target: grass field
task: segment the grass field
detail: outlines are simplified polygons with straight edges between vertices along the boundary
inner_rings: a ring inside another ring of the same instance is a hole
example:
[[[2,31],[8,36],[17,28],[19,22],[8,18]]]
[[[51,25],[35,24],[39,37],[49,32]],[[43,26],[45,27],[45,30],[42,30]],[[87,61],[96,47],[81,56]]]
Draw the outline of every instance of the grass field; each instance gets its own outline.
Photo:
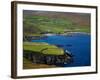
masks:
[[[42,68],[53,68],[58,66],[53,65],[41,64],[34,64],[29,60],[25,58],[23,58],[23,69],[35,69],[39,68],[37,69]]]
[[[23,46],[24,50],[35,51],[35,52],[39,52],[43,54],[56,55],[63,55],[64,53],[63,49],[61,48],[56,47],[55,45],[51,45],[46,43],[42,43],[30,42],[24,42]]]
[[[57,33],[61,33],[61,34],[67,31],[76,32],[84,32],[89,33],[90,31],[90,27],[88,26],[82,26],[81,24],[81,26],[77,24],[76,24],[72,21],[68,19],[60,18],[49,18],[45,16],[28,16],[30,15],[24,17],[24,32],[25,34],[29,34],[29,33],[33,35],[40,35],[41,32],[48,32]]]

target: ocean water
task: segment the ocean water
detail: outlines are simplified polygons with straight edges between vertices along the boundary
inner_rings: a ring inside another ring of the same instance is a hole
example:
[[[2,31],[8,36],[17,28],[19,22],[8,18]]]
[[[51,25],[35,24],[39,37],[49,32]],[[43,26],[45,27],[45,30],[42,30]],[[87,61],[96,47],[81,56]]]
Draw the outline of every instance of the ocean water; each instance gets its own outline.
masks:
[[[61,66],[66,67],[71,67],[86,66],[90,66],[91,64],[91,56],[90,58],[91,54],[91,36],[87,34],[76,33],[72,33],[74,34],[64,36],[60,35],[54,35],[45,37],[38,40],[32,40],[32,42],[44,42],[55,45],[64,49],[64,50],[68,50],[73,56],[73,62],[69,64],[61,64]]]

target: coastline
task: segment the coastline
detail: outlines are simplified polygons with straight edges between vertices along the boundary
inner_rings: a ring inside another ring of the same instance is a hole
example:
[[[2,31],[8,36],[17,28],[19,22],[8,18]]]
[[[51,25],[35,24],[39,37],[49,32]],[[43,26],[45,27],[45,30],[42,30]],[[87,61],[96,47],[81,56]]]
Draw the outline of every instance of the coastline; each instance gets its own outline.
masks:
[[[61,34],[56,34],[52,33],[54,34],[50,33],[44,34],[43,35],[47,36],[51,36],[62,35],[67,36],[68,35],[79,34],[83,34],[90,35],[90,33],[82,32],[69,32]]]

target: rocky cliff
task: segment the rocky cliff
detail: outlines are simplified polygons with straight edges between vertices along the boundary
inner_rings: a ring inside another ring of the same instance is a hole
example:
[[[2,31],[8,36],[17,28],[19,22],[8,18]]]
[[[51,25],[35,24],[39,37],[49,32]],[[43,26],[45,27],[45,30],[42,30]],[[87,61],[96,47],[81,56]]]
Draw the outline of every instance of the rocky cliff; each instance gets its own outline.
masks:
[[[28,51],[24,51],[24,55],[23,56],[28,59],[32,61],[32,63],[37,64],[46,64],[50,65],[63,64],[68,64],[72,62],[73,61],[72,56],[66,53],[62,55],[50,55],[42,54],[38,52]]]

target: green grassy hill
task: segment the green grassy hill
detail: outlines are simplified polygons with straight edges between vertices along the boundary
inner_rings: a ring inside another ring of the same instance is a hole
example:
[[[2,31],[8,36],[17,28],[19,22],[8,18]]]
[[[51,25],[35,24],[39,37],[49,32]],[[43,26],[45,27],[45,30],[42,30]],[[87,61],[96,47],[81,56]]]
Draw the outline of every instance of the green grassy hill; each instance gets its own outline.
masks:
[[[63,55],[64,53],[63,49],[61,48],[56,47],[55,45],[51,45],[47,43],[41,43],[37,42],[39,43],[33,42],[25,42],[24,41],[23,46],[24,51],[31,51],[43,54],[48,55]]]
[[[64,33],[66,31],[74,31],[77,32],[75,31],[80,32],[90,32],[90,30],[89,26],[83,26],[85,25],[82,26],[81,24],[81,26],[77,24],[76,24],[71,20],[64,18],[55,18],[44,16],[38,16],[26,15],[28,16],[24,16],[23,24],[24,22],[23,26],[24,24],[24,33],[37,34],[39,34],[43,32],[47,32],[58,33]]]

